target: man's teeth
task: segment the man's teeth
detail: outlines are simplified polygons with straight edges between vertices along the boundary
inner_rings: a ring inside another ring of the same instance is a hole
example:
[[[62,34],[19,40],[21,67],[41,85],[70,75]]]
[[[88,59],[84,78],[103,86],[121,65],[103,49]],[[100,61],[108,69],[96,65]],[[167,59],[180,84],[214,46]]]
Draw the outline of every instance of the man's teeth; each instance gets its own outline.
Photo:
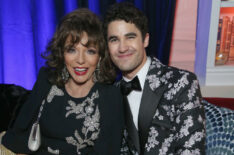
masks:
[[[87,70],[85,68],[79,69],[80,68],[75,68],[75,70],[81,72]]]

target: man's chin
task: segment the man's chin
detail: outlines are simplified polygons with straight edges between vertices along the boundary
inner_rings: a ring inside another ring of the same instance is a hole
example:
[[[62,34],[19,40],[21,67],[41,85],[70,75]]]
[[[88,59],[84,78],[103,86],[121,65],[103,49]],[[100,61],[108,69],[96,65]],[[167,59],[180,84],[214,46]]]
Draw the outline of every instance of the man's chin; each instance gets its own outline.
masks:
[[[129,66],[127,67],[119,67],[119,69],[122,73],[126,75],[127,74],[129,74],[133,72],[135,68],[130,67],[132,68],[130,68]]]

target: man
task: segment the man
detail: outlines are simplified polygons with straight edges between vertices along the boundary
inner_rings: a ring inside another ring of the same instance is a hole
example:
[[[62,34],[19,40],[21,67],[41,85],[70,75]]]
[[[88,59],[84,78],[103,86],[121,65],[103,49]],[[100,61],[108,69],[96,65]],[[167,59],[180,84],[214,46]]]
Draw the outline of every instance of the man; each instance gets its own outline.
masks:
[[[149,36],[147,27],[147,19],[143,13],[131,4],[125,2],[114,4],[107,12],[104,21],[104,33],[106,37],[110,56],[113,62],[122,72],[123,78],[117,85],[120,85],[122,91],[125,96],[126,126],[126,130],[124,134],[123,147],[120,152],[123,154],[136,154],[155,155],[182,154],[186,155],[193,154],[205,154],[205,140],[204,117],[204,112],[201,103],[201,95],[198,81],[193,73],[164,65],[158,60],[152,57],[147,57],[145,49],[149,43]],[[137,83],[130,83],[131,80]],[[134,90],[130,90],[133,85]]]

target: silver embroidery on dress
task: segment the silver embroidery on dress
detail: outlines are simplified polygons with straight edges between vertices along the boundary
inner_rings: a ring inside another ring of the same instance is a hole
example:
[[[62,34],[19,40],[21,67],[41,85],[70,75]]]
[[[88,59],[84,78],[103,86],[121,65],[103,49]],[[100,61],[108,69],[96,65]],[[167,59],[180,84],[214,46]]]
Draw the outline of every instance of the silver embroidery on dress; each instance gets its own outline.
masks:
[[[69,106],[66,107],[67,112],[68,111],[65,116],[67,117],[71,114],[75,114],[76,115],[76,119],[84,118],[88,115],[89,115],[93,112],[94,108],[93,108],[95,104],[94,104],[93,100],[99,97],[99,95],[98,91],[97,91],[92,94],[91,98],[89,97],[88,97],[81,103],[77,104],[73,101],[69,100],[68,102]]]
[[[47,149],[49,153],[58,155],[59,154],[59,150],[58,149],[54,150],[50,147],[47,148]]]
[[[51,88],[47,97],[47,102],[49,103],[53,100],[54,96],[63,96],[64,94],[64,92],[55,85],[54,84]]]
[[[98,106],[96,106],[96,108],[95,113],[94,110],[94,105],[95,107],[94,100],[97,99],[99,96],[98,90],[91,95],[91,97],[88,97],[81,103],[76,104],[76,103],[70,100],[68,102],[69,106],[66,107],[67,112],[65,116],[68,117],[72,114],[75,114],[76,119],[80,119],[84,118],[84,120],[82,130],[82,134],[81,136],[77,130],[74,131],[74,136],[66,137],[66,140],[68,144],[71,144],[77,147],[77,153],[80,154],[80,152],[79,150],[87,146],[93,146],[94,144],[94,139],[95,141],[98,137],[100,130],[99,125],[100,127],[100,114]],[[92,116],[93,111],[94,113]]]

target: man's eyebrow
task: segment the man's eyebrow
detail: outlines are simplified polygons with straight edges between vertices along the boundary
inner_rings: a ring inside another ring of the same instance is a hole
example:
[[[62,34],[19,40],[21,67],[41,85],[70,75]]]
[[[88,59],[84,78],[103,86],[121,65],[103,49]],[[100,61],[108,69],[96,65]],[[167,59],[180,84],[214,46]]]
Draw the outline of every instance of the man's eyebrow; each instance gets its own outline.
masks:
[[[124,35],[128,37],[129,36],[137,36],[137,34],[133,32],[131,32]]]

